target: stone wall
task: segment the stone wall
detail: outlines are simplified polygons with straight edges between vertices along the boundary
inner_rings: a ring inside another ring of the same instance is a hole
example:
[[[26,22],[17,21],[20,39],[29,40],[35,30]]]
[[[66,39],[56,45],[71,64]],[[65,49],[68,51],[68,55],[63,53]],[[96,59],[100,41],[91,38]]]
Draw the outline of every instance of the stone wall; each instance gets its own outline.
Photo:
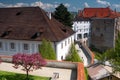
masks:
[[[115,43],[115,33],[114,35],[115,31],[115,26],[114,22],[115,24],[115,19],[109,19],[105,18],[103,19],[92,19],[91,26],[91,45],[92,45],[98,49],[102,51],[103,51],[109,48],[113,48]]]

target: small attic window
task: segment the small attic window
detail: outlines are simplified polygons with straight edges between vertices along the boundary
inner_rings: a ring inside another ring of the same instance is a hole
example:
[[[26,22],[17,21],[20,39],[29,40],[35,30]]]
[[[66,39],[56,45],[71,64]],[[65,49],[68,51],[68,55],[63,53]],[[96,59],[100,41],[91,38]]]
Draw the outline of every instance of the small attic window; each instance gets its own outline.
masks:
[[[62,29],[62,31],[66,33],[68,31],[66,29]]]
[[[17,12],[16,15],[17,16],[21,15],[22,12]]]
[[[38,37],[43,33],[41,32],[37,32],[30,38],[33,39],[34,39]]]
[[[8,35],[11,31],[6,31],[0,36],[3,37],[4,37]]]

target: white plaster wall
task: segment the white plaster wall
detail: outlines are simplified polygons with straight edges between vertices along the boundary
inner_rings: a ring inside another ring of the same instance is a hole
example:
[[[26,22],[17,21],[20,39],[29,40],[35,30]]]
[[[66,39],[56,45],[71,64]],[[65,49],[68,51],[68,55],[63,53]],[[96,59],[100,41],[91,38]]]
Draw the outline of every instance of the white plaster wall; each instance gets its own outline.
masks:
[[[1,41],[3,46],[1,50],[0,48],[0,55],[12,55],[20,52],[21,53],[34,53],[39,52],[38,49],[38,44],[42,44],[41,43],[40,41],[32,41],[18,40],[12,40],[4,39],[0,39],[0,43]],[[29,45],[29,49],[28,50],[24,50],[23,45],[24,44],[28,44]],[[11,42],[15,44],[15,49],[11,49],[10,46],[10,44]]]
[[[75,33],[74,37],[76,41],[80,41],[77,39],[77,35],[80,34],[82,35],[82,38],[79,40],[83,42],[87,40],[88,40],[89,37],[85,38],[83,36],[86,32],[89,36],[90,32],[90,22],[88,21],[76,21],[74,22],[73,23],[73,30],[77,33]]]
[[[62,55],[64,60],[65,58],[68,53],[71,46],[71,43],[75,42],[74,41],[74,35],[71,36],[59,42],[57,42],[56,50],[57,56],[57,60],[61,60]],[[63,48],[61,48],[61,44],[63,43]],[[65,40],[67,44],[65,47]],[[68,40],[70,40],[69,44],[68,45]],[[71,39],[72,39],[72,40],[71,41]]]
[[[17,53],[30,53],[28,54],[33,53],[39,52],[38,47],[39,44],[40,46],[41,42],[42,41],[33,41],[19,40],[14,40],[4,39],[0,39],[0,42],[2,42],[2,49],[0,49],[0,55],[13,55]],[[52,42],[52,46],[56,52],[56,54],[57,60],[61,60],[61,57],[62,55],[64,60],[65,58],[65,57],[67,54],[71,45],[72,42],[73,44],[74,40],[74,35],[71,36],[59,42]],[[29,49],[28,50],[24,50],[23,44],[28,44],[29,45]],[[10,44],[10,43],[14,43],[15,45],[15,49],[13,50],[9,47],[11,47]],[[63,47],[61,50],[61,43],[63,43]],[[68,45],[68,40],[70,40],[69,44]],[[66,42],[66,47],[65,44],[65,40]]]

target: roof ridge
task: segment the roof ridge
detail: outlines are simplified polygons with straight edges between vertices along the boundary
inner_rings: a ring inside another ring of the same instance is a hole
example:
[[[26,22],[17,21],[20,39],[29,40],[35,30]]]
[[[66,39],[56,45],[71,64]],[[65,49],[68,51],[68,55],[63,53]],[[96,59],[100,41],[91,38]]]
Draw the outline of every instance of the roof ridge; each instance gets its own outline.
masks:
[[[57,41],[58,39],[54,32],[50,27],[51,27],[51,23],[50,25],[49,20],[45,12],[46,11],[44,11],[40,8],[41,11],[44,17],[44,19],[48,22],[46,23],[50,26],[48,27],[51,31],[53,36],[54,35],[56,39]],[[53,18],[52,16],[51,20]],[[54,26],[53,24],[52,26]]]

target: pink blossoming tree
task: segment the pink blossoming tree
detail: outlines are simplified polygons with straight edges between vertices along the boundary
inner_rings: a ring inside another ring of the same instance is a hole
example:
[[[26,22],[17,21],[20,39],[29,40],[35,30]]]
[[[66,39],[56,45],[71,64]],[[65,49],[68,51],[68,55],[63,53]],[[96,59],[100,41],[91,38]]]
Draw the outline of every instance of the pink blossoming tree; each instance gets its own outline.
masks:
[[[14,66],[13,67],[17,69],[18,68],[21,66],[24,68],[22,70],[26,71],[26,79],[29,80],[28,76],[30,71],[31,71],[41,68],[41,67],[46,65],[46,61],[43,59],[39,53],[27,54],[21,53],[17,53],[19,54],[15,54],[13,57],[13,62]]]

